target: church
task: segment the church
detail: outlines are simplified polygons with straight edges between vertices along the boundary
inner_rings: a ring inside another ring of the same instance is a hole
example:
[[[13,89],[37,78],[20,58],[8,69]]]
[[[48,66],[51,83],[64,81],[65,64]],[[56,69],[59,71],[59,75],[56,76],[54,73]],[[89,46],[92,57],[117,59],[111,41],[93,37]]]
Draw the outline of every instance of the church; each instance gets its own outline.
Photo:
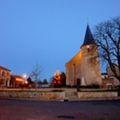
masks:
[[[99,87],[102,83],[101,74],[100,66],[100,62],[98,52],[98,47],[95,42],[89,26],[90,25],[87,25],[85,37],[84,36],[84,41],[80,48],[80,50],[70,61],[66,63],[66,85],[73,86],[75,86],[79,84],[79,85],[84,86],[95,85],[99,85]]]

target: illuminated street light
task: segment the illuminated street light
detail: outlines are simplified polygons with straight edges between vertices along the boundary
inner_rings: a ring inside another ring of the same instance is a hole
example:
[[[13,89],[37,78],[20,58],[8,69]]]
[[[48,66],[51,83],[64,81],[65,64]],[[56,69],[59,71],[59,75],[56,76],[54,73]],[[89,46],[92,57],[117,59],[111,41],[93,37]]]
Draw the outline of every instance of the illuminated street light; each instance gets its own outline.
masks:
[[[25,79],[27,79],[27,77],[28,77],[26,73],[25,73],[21,76]]]
[[[24,79],[24,84],[28,84],[27,77],[28,79],[28,76],[25,72],[22,76]]]

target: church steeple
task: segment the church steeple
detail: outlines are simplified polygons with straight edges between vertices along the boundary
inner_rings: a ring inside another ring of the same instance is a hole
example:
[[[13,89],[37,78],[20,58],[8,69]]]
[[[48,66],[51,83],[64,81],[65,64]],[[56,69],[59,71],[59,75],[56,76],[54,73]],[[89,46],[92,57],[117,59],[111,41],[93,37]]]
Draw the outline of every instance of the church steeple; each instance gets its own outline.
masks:
[[[93,36],[90,29],[89,25],[87,25],[86,32],[85,36],[84,41],[81,47],[86,45],[95,44],[96,46],[96,44],[94,40]]]

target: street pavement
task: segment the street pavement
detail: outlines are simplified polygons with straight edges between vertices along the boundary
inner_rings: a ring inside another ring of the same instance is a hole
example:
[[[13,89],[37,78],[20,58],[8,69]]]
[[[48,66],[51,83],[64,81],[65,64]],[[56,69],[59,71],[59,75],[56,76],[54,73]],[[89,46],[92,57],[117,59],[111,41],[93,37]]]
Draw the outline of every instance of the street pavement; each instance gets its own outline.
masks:
[[[120,100],[104,101],[71,101],[66,102],[60,101],[44,101],[24,100],[6,99],[0,99],[0,120],[120,120]]]

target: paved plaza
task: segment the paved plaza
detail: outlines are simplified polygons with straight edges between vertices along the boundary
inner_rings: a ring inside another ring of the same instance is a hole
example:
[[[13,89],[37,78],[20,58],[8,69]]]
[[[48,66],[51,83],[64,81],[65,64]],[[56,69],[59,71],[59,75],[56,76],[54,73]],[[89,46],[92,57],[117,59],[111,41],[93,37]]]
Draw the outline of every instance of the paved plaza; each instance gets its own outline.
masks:
[[[0,99],[0,120],[120,120],[120,101],[116,100],[116,101],[75,101],[68,102],[56,101],[38,101],[22,100],[4,99]]]

